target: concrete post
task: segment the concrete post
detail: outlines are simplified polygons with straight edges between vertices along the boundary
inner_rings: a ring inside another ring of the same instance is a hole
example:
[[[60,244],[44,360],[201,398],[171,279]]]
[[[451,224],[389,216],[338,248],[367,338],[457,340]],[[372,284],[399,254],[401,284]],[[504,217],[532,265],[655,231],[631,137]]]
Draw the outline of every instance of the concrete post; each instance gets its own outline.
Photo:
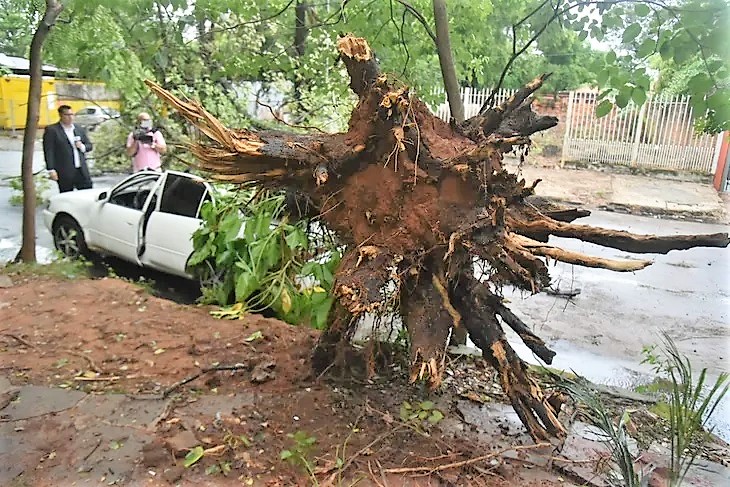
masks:
[[[636,126],[636,131],[634,135],[634,138],[630,163],[631,166],[636,166],[638,162],[638,156],[639,148],[641,140],[641,136],[643,128],[644,120],[646,109],[651,100],[651,93],[649,95],[642,105],[639,112],[638,116],[638,120]]]
[[[564,166],[566,156],[566,152],[568,147],[572,125],[572,119],[574,99],[575,91],[570,91],[568,97],[568,105],[567,109],[565,127],[565,131],[563,139],[563,145],[561,153],[560,165],[561,169]]]

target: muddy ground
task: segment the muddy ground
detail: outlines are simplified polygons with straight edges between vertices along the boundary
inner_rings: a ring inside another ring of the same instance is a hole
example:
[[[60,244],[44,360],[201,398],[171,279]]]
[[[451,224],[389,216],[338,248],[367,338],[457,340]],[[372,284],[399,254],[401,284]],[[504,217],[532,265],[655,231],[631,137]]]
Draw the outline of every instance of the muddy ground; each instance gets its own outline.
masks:
[[[437,394],[405,382],[406,372],[399,363],[381,364],[378,375],[366,378],[364,361],[354,354],[349,362],[351,370],[313,377],[308,360],[318,332],[254,314],[239,320],[217,320],[210,315],[211,308],[177,303],[150,295],[148,288],[116,278],[90,279],[67,271],[65,276],[6,272],[0,279],[0,485],[20,486],[103,485],[390,485],[477,485],[496,486],[605,485],[600,477],[606,461],[600,443],[572,443],[572,448],[535,447],[503,398],[492,372],[480,359],[452,356],[444,386]],[[195,452],[204,454],[187,468]]]
[[[256,315],[233,321],[214,319],[207,308],[179,304],[149,295],[145,288],[114,278],[76,279],[11,275],[12,284],[0,290],[0,372],[4,377],[0,415],[4,443],[20,448],[0,448],[1,485],[141,484],[220,485],[312,485],[312,471],[318,483],[376,485],[565,485],[558,473],[501,459],[500,455],[477,462],[433,472],[429,469],[530,442],[523,434],[488,445],[458,437],[426,421],[401,421],[400,410],[405,400],[415,404],[429,398],[447,419],[452,415],[450,394],[430,395],[419,387],[402,384],[405,374],[397,364],[386,367],[385,374],[366,380],[357,359],[346,376],[312,377],[308,359],[318,332]],[[199,445],[207,452],[190,468],[182,467],[187,452]],[[175,385],[209,366],[230,366],[236,370],[212,371],[174,389]],[[479,393],[500,396],[491,383],[491,371],[483,368],[484,383]],[[428,467],[421,471],[388,473],[388,469]],[[295,453],[290,461],[281,460],[283,450]],[[299,443],[287,435],[304,432]],[[307,437],[316,438],[309,449],[305,447]],[[52,387],[28,389],[27,385]]]

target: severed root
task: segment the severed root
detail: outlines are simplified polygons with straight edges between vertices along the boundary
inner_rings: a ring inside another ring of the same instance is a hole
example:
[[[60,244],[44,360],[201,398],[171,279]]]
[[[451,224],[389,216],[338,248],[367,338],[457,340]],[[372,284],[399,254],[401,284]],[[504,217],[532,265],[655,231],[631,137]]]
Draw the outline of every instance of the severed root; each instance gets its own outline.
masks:
[[[513,245],[518,248],[523,249],[534,255],[550,257],[561,262],[595,268],[601,268],[619,272],[628,272],[640,270],[652,264],[651,261],[618,260],[595,257],[563,249],[522,236],[518,234],[510,234],[506,239]]]
[[[548,234],[561,237],[573,238],[603,246],[635,253],[658,253],[665,254],[672,250],[684,250],[696,247],[727,247],[730,242],[727,233],[721,233],[702,235],[674,235],[668,236],[640,235],[629,232],[560,222],[548,218],[531,221],[523,221],[510,218],[508,223],[512,231],[523,235],[540,234]]]
[[[551,364],[555,354],[554,350],[549,349],[543,340],[531,331],[529,327],[518,317],[502,303],[502,299],[490,291],[486,285],[474,281],[471,290],[475,300],[485,303],[488,303],[490,308],[521,338],[523,342],[533,353],[547,364]]]
[[[445,366],[446,349],[450,332],[454,323],[454,317],[447,311],[443,304],[443,297],[431,279],[427,279],[422,275],[410,275],[405,281],[401,289],[401,316],[411,338],[410,349],[411,358],[410,377],[411,382],[428,378],[430,389],[434,389],[440,386]]]
[[[540,387],[534,379],[529,376],[525,365],[506,341],[502,339],[491,344],[488,354],[499,373],[501,386],[511,401],[513,407],[530,434],[536,441],[547,440],[552,437],[565,437],[566,431],[557,418],[557,412],[552,403],[543,393]]]
[[[495,296],[484,291],[484,286],[472,277],[460,276],[461,281],[453,292],[455,305],[464,318],[464,323],[472,340],[482,351],[483,356],[498,372],[502,389],[509,398],[514,409],[534,440],[540,441],[555,437],[564,438],[566,431],[557,418],[558,411],[545,395],[535,380],[530,377],[526,365],[517,355],[507,341],[504,333],[496,317],[498,311],[504,311],[503,319],[510,324],[527,331],[527,336],[536,337],[529,332],[521,321],[503,307],[495,306]],[[530,341],[524,342],[530,346]]]

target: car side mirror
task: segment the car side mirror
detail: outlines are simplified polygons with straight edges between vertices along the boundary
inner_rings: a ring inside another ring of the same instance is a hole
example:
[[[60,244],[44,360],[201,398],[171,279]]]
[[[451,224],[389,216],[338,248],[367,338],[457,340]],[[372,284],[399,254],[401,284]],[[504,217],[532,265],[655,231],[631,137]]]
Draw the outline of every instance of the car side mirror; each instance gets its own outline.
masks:
[[[97,199],[99,201],[103,201],[107,199],[108,194],[105,190],[105,192],[100,193]]]

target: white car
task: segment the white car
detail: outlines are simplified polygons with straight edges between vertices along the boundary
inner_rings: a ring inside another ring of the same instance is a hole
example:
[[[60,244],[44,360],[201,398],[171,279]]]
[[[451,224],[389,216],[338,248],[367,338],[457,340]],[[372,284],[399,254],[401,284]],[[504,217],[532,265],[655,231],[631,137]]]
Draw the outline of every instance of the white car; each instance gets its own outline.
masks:
[[[193,251],[192,236],[202,223],[199,215],[202,204],[212,198],[212,187],[201,178],[191,174],[173,171],[160,172],[142,171],[131,175],[110,189],[91,189],[61,193],[50,198],[49,207],[43,212],[45,223],[52,233],[55,247],[66,256],[75,257],[86,255],[91,251],[106,255],[112,255],[140,266],[191,279],[196,278],[188,271],[187,262]]]
[[[76,111],[75,115],[74,122],[79,125],[93,131],[98,125],[106,121],[120,117],[120,113],[116,110],[112,108],[103,106],[88,106]]]

